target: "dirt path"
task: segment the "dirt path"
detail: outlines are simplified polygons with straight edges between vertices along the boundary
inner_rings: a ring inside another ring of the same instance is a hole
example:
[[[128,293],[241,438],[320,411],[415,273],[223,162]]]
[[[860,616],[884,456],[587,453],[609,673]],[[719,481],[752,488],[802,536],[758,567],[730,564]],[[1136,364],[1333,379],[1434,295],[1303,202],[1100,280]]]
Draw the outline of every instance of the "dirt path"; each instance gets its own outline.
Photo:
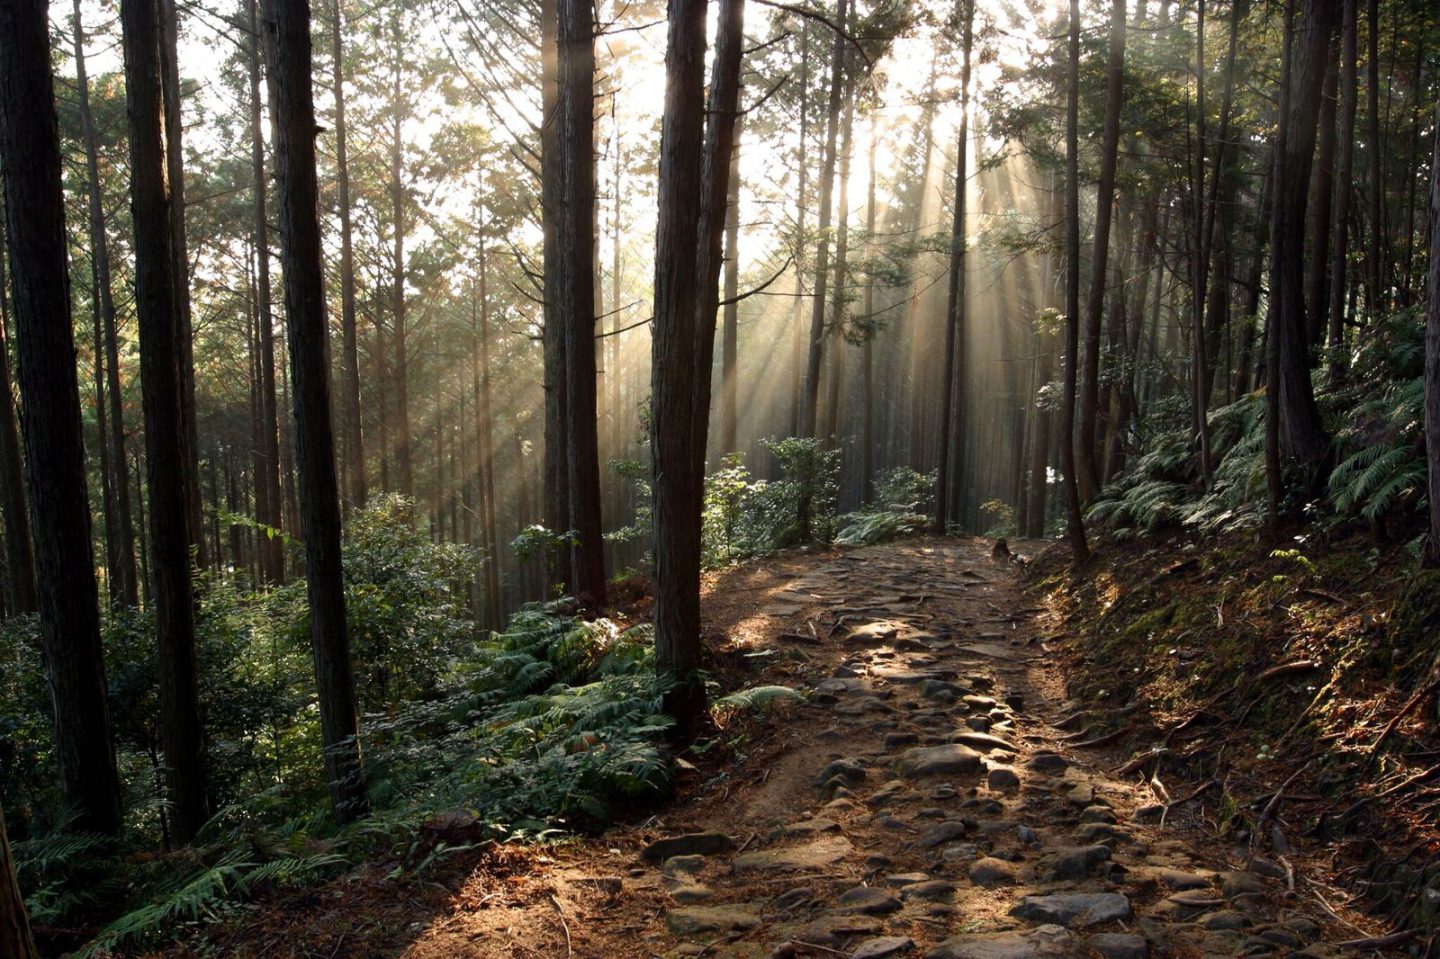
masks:
[[[710,629],[729,638],[725,654],[770,663],[761,678],[804,689],[809,700],[781,712],[766,734],[742,746],[748,757],[691,794],[695,797],[640,825],[567,846],[517,869],[479,866],[440,914],[414,924],[405,956],[562,957],[928,957],[932,959],[1020,959],[1030,957],[1337,955],[1324,941],[1359,937],[1287,890],[1286,865],[1207,845],[1178,808],[1166,814],[1154,787],[1107,773],[1118,761],[1065,732],[1068,704],[1011,564],[991,561],[988,540],[935,540],[792,558],[728,574],[712,587],[706,607]]]

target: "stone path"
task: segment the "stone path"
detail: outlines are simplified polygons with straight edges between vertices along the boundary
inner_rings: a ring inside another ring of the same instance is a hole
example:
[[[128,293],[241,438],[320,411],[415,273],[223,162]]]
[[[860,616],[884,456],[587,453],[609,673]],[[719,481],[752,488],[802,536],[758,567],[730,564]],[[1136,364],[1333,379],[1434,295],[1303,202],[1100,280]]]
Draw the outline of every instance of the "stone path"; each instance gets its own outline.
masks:
[[[663,928],[637,942],[635,955],[751,959],[815,956],[1005,959],[1083,957],[1337,955],[1307,901],[1288,895],[1283,865],[1206,843],[1165,814],[1146,787],[1106,774],[1115,758],[1075,746],[1056,724],[1073,709],[1034,628],[1013,566],[992,563],[987,540],[906,544],[846,552],[764,597],[758,614],[785,624],[780,644],[808,675],[808,702],[795,718],[796,745],[777,757],[757,784],[689,819],[673,816],[626,881],[662,893]]]

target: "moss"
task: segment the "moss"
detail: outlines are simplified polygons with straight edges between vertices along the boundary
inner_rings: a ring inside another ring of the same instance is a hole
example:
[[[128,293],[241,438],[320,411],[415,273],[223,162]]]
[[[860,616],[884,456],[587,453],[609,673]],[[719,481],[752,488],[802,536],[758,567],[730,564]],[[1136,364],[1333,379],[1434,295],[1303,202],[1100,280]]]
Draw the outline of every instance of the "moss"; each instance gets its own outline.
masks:
[[[1393,607],[1390,617],[1390,638],[1402,661],[1406,663],[1407,672],[1427,669],[1435,658],[1437,646],[1440,646],[1440,570],[1421,570],[1411,576]]]

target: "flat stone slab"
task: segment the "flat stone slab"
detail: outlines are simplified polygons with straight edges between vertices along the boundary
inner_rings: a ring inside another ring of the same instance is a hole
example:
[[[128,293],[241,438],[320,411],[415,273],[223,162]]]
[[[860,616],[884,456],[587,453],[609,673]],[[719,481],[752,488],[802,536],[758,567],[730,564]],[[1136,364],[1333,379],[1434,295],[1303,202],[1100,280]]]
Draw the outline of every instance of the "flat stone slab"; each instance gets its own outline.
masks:
[[[761,921],[759,916],[742,906],[693,906],[670,910],[666,915],[666,925],[670,932],[676,935],[694,935],[713,932],[727,933],[751,930],[758,927]]]
[[[879,620],[851,628],[844,638],[847,643],[864,644],[876,644],[886,642],[894,638],[906,624],[888,620]]]
[[[913,949],[914,943],[909,937],[893,936],[872,938],[863,942],[850,955],[850,959],[884,959],[908,953]]]
[[[845,836],[832,836],[823,837],[802,845],[748,852],[736,857],[733,864],[736,870],[796,870],[818,868],[830,865],[842,859],[853,851],[853,844]]]
[[[966,746],[955,743],[930,747],[919,747],[908,749],[896,760],[895,769],[901,775],[908,778],[977,773],[984,769],[980,754]]]
[[[886,915],[898,911],[902,906],[901,901],[893,895],[876,887],[860,886],[851,889],[839,896],[835,902],[837,912],[854,913],[869,915]]]
[[[1078,959],[1082,954],[1079,939],[1063,926],[1045,925],[1029,931],[991,934],[960,935],[947,939],[932,949],[927,955],[927,959]]]
[[[982,752],[998,751],[1015,752],[1016,748],[1012,743],[1002,738],[988,733],[973,731],[956,733],[953,738],[955,742]]]
[[[1026,896],[1009,911],[1012,916],[1030,921],[1080,928],[1128,918],[1132,915],[1131,904],[1126,896],[1115,893],[1071,893],[1042,896]]]
[[[661,862],[674,856],[697,855],[712,855],[727,852],[734,848],[733,839],[726,834],[714,831],[685,834],[661,839],[651,843],[641,851],[641,860],[648,862]]]

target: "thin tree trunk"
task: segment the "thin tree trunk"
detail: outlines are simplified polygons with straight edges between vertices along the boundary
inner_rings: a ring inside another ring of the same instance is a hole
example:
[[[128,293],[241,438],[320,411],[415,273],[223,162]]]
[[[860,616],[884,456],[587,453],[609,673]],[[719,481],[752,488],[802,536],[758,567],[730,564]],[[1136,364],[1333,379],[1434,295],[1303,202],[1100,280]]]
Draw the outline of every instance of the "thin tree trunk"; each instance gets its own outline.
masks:
[[[130,513],[128,472],[126,463],[122,400],[115,337],[116,319],[113,298],[109,252],[98,162],[97,134],[90,106],[88,79],[84,49],[84,33],[79,0],[74,1],[74,46],[77,74],[78,104],[86,157],[88,222],[98,304],[97,319],[101,334],[97,342],[96,364],[106,368],[109,392],[108,417],[103,409],[97,411],[103,424],[100,444],[109,461],[114,530],[107,529],[107,568],[113,602],[122,608],[135,608],[138,604],[138,596],[133,521]],[[97,396],[102,385],[97,381]]]
[[[1314,209],[1312,215],[1312,238],[1308,253],[1305,300],[1307,313],[1307,332],[1310,345],[1309,360],[1312,367],[1318,366],[1328,324],[1326,314],[1329,304],[1327,293],[1330,258],[1331,213],[1334,188],[1338,67],[1331,57],[1327,56],[1328,62],[1322,89],[1318,128],[1317,152],[1314,167]],[[1333,45],[1326,48],[1333,51]]]
[[[838,165],[839,189],[837,201],[834,282],[831,298],[830,338],[833,344],[829,357],[824,421],[820,433],[831,446],[838,445],[844,392],[842,387],[846,337],[846,304],[848,296],[849,196],[849,188],[853,143],[854,95],[853,83],[846,82],[846,99],[841,129]]]
[[[1126,35],[1126,0],[1112,0],[1106,94],[1106,108],[1102,139],[1090,283],[1085,315],[1084,373],[1079,400],[1078,435],[1075,440],[1077,479],[1082,499],[1088,502],[1098,494],[1102,482],[1097,464],[1097,419],[1100,403],[1099,374],[1106,277],[1109,260],[1110,230],[1114,201],[1121,112],[1124,104],[1124,66]],[[1196,37],[1203,37],[1203,13]],[[1203,159],[1203,137],[1200,151]],[[1204,0],[1199,0],[1202,12]]]
[[[804,398],[802,377],[804,349],[804,271],[802,265],[802,254],[808,241],[805,234],[808,166],[810,37],[808,18],[801,24],[801,53],[799,97],[800,127],[796,153],[797,183],[796,208],[796,233],[793,268],[795,279],[795,295],[792,321],[791,380],[791,392],[793,399],[790,432],[792,436],[800,436],[804,415]]]
[[[861,441],[861,500],[865,503],[872,502],[874,494],[875,446],[874,425],[875,401],[873,345],[877,330],[874,319],[875,303],[874,275],[872,271],[867,277],[863,301],[864,322],[862,354]],[[865,233],[867,246],[874,248],[877,220],[877,174],[878,110],[871,110],[870,117]]]
[[[1440,288],[1440,137],[1436,137],[1432,161],[1429,203],[1429,252],[1425,374],[1425,430],[1428,467],[1429,531],[1423,554],[1424,562],[1431,567],[1440,566],[1440,295],[1436,295]],[[1436,128],[1440,130],[1440,108],[1436,108]]]
[[[287,325],[293,381],[301,521],[305,546],[309,621],[320,709],[325,765],[334,815],[341,824],[367,813],[364,775],[357,738],[357,716],[350,659],[341,553],[341,520],[332,431],[325,303],[314,140],[316,128],[311,86],[312,72],[310,18],[308,0],[269,0],[267,26],[273,33],[275,66],[270,79],[276,110],[276,162]]]
[[[1380,7],[1379,0],[1367,0],[1367,138],[1371,146],[1369,160],[1369,199],[1370,229],[1366,259],[1369,314],[1376,320],[1385,312],[1387,299],[1383,287],[1383,182],[1381,124],[1379,101],[1379,53]]]
[[[495,630],[503,625],[503,611],[501,605],[501,555],[496,524],[495,495],[495,468],[491,384],[491,361],[489,331],[489,305],[487,260],[484,236],[482,232],[479,237],[479,254],[478,259],[480,302],[479,327],[478,331],[480,374],[477,399],[477,419],[479,427],[479,450],[484,536],[488,552],[485,568],[485,591],[487,623]],[[522,461],[518,466],[521,479],[521,511],[528,512],[528,499],[524,487],[524,465]]]
[[[571,516],[567,433],[569,408],[565,324],[561,303],[559,256],[560,207],[564,188],[564,166],[560,112],[560,52],[557,46],[561,0],[540,0],[542,125],[541,130],[541,200],[543,231],[543,318],[542,335],[545,401],[543,500],[544,523],[555,533],[566,532]],[[573,582],[572,551],[563,548],[555,558],[555,576],[568,587]]]
[[[364,506],[368,496],[363,434],[356,306],[356,284],[354,271],[346,112],[343,28],[343,0],[334,0],[332,7],[331,36],[332,70],[331,75],[335,114],[335,136],[337,197],[340,226],[340,270],[342,345],[342,396],[344,447],[347,466],[349,507],[356,508]]]
[[[393,242],[392,307],[393,323],[391,349],[393,358],[392,379],[395,420],[393,427],[400,492],[407,497],[414,497],[413,442],[409,412],[409,380],[405,242],[407,230],[403,177],[403,123],[407,113],[402,68],[407,39],[402,35],[399,6],[392,10],[391,32],[392,56],[391,121],[389,151],[389,197],[392,209]]]
[[[724,295],[721,370],[721,412],[720,453],[724,455],[737,451],[738,409],[738,386],[737,375],[738,353],[738,298],[739,172],[739,122],[737,118],[736,146],[732,152],[726,214],[725,237]]]
[[[278,586],[285,580],[284,541],[279,533],[282,527],[279,432],[276,392],[276,366],[271,295],[268,195],[268,188],[262,120],[260,0],[249,0],[250,31],[248,57],[251,110],[250,122],[252,173],[254,184],[254,242],[256,261],[257,344],[259,348],[259,475],[256,479],[258,520],[261,525],[260,558],[262,575],[267,583]]]
[[[159,673],[161,731],[173,838],[182,845],[191,841],[208,817],[198,687],[193,585],[190,564],[187,461],[181,396],[182,332],[171,241],[170,194],[166,182],[159,56],[159,25],[154,4],[143,0],[122,0],[121,15],[125,55],[132,188],[131,194],[136,284],[135,297],[140,340],[150,527]]]
[[[1345,382],[1348,360],[1344,346],[1344,320],[1348,265],[1349,233],[1354,155],[1355,125],[1358,101],[1358,8],[1360,0],[1343,0],[1342,37],[1340,59],[1340,114],[1339,149],[1334,180],[1336,191],[1333,206],[1332,248],[1327,291],[1327,348],[1331,384],[1338,387]]]
[[[1066,357],[1064,375],[1060,453],[1062,480],[1066,497],[1068,524],[1067,535],[1071,544],[1074,564],[1078,566],[1090,558],[1083,522],[1082,506],[1076,470],[1075,437],[1076,391],[1079,355],[1080,251],[1078,173],[1078,88],[1080,49],[1080,23],[1079,0],[1070,0],[1069,15],[1066,134],[1066,206],[1065,215],[1067,271],[1066,276]]]
[[[949,283],[940,407],[939,450],[936,473],[934,531],[943,536],[949,526],[952,480],[950,473],[950,453],[963,415],[964,349],[967,297],[966,281],[968,164],[971,58],[973,38],[974,0],[963,0],[963,12],[956,10],[962,22],[961,112],[957,148],[949,270]],[[962,386],[957,390],[957,378]]]
[[[825,318],[830,249],[829,233],[831,221],[839,127],[844,89],[845,37],[838,31],[833,42],[825,151],[822,162],[818,222],[818,238],[814,271],[815,278],[806,369],[805,391],[800,436],[815,438],[817,426],[821,365],[825,328]],[[848,0],[838,0],[836,23],[839,31],[845,31],[848,13]]]
[[[199,440],[195,393],[195,379],[188,251],[185,213],[182,104],[178,56],[178,18],[175,0],[158,0],[160,40],[159,58],[162,87],[165,161],[171,202],[169,217],[177,323],[182,455],[187,467],[183,479],[187,510],[187,527],[190,545],[196,552],[196,561],[201,569],[209,566],[204,535],[199,477]]]

